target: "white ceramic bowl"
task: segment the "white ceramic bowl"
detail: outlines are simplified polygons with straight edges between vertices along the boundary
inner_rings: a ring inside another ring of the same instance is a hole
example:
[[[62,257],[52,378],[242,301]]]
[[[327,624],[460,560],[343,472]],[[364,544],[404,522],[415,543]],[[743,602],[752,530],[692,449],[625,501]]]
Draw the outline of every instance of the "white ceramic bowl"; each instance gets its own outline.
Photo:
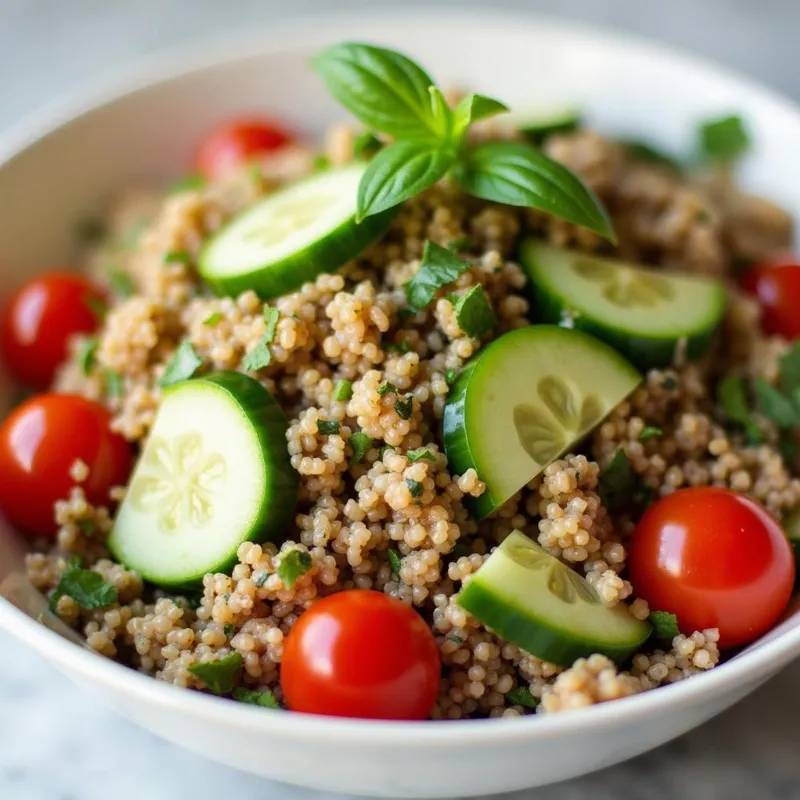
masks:
[[[800,165],[795,154],[800,135],[800,112],[782,98],[711,65],[642,42],[529,17],[418,10],[375,15],[316,17],[256,35],[209,43],[151,61],[108,84],[25,122],[0,142],[0,292],[29,271],[64,262],[71,250],[75,220],[97,207],[110,192],[142,179],[166,180],[180,173],[200,133],[222,118],[251,109],[266,109],[313,133],[342,115],[309,68],[308,56],[325,44],[345,39],[368,40],[400,47],[420,59],[440,82],[463,84],[521,107],[567,100],[579,102],[595,126],[607,131],[648,137],[668,147],[687,149],[696,120],[712,112],[741,111],[751,124],[757,145],[742,173],[745,182],[800,214]],[[689,730],[742,698],[791,660],[800,650],[800,615],[732,661],[707,674],[650,693],[580,711],[514,720],[398,724],[340,720],[259,709],[173,688],[90,653],[37,622],[41,599],[23,591],[16,594],[18,608],[0,598],[0,626],[52,661],[79,684],[149,730],[219,762],[271,778],[326,790],[386,796],[464,796],[506,791],[558,781],[630,758]],[[8,595],[13,576],[0,589]]]

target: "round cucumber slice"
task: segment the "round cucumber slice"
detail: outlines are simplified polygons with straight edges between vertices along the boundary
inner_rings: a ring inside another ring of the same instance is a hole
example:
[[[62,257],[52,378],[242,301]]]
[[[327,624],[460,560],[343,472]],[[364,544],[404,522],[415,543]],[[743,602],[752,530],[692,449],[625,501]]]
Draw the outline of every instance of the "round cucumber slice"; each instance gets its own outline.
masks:
[[[625,604],[609,607],[605,606],[587,581],[519,531],[514,531],[500,545],[456,597],[457,603],[503,638],[542,659],[561,666],[570,666],[577,659],[601,652],[617,663],[622,663],[638,650],[651,634],[650,624],[636,619]]]
[[[673,363],[677,351],[684,348],[689,359],[700,356],[723,318],[726,301],[725,289],[720,281],[709,277],[651,269],[621,261],[594,257],[528,239],[521,247],[521,262],[529,277],[533,312],[537,321],[564,324],[586,331],[609,343],[642,369],[667,366]]]
[[[443,424],[446,453],[454,473],[461,474],[473,467],[487,487],[484,495],[468,501],[474,514],[480,520],[504,503],[552,462],[571,448],[604,419],[641,381],[641,375],[610,347],[583,333],[555,326],[541,325],[514,330],[499,337],[468,363],[451,389],[446,402]]]
[[[235,563],[238,546],[246,540],[261,541],[281,537],[291,520],[297,498],[298,478],[290,463],[286,443],[287,420],[276,401],[257,381],[239,372],[221,372],[175,384],[168,388],[114,524],[108,545],[117,559],[149,581],[166,587],[199,583],[207,572],[225,572]]]
[[[355,223],[358,187],[367,164],[359,163],[351,166],[328,170],[275,192],[234,218],[207,243],[200,255],[198,265],[200,274],[213,291],[220,295],[236,295],[246,290],[254,290],[264,299],[270,299],[295,290],[321,273],[334,271],[356,256],[385,232],[396,209],[392,209]]]

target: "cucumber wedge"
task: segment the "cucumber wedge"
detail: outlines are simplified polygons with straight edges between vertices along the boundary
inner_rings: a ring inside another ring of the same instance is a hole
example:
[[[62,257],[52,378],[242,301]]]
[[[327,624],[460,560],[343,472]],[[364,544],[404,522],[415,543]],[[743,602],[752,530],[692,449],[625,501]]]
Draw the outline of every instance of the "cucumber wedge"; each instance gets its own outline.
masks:
[[[199,583],[207,572],[225,572],[235,563],[237,549],[244,540],[262,541],[283,536],[292,518],[298,491],[298,477],[290,463],[286,442],[287,421],[274,398],[255,380],[238,372],[219,372],[168,387],[107,544],[117,559],[152,583],[167,586],[187,586]]]
[[[453,472],[460,474],[473,467],[487,487],[484,494],[469,502],[474,515],[480,520],[505,502],[553,461],[570,449],[605,418],[641,381],[641,375],[613,349],[583,333],[555,326],[539,325],[514,330],[499,337],[468,363],[451,389],[446,402],[443,425],[446,452]]]
[[[567,668],[579,658],[601,652],[620,665],[637,651],[650,635],[651,629],[648,623],[637,620],[623,603],[611,608],[604,605],[586,580],[518,531],[513,531],[494,552],[456,597],[456,602],[501,637],[544,660]]]
[[[334,271],[356,256],[385,232],[394,213],[394,208],[359,222],[355,222],[358,187],[367,164],[359,163],[339,169],[328,170],[275,192],[237,216],[210,240],[201,253],[198,263],[199,273],[216,294],[234,296],[246,290],[253,290],[264,299],[270,299],[296,290],[305,282],[314,280],[320,273]]]
[[[642,369],[667,366],[672,363],[677,351],[684,349],[690,359],[702,354],[724,315],[726,296],[723,283],[710,277],[652,269],[620,261],[590,256],[529,239],[523,243],[520,254],[521,262],[529,278],[533,312],[537,321],[564,324],[586,331],[607,342]]]
[[[533,110],[522,113],[510,115],[514,126],[528,139],[534,144],[540,145],[549,137],[553,135],[571,132],[577,130],[581,123],[581,114],[577,108],[568,106],[558,108],[542,109]]]

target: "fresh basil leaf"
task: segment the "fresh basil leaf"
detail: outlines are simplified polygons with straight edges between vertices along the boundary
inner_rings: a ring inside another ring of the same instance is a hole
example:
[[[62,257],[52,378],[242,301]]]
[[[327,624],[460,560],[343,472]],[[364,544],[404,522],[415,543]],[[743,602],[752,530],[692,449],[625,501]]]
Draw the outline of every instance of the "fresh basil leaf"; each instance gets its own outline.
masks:
[[[417,272],[405,286],[405,293],[410,306],[416,311],[422,310],[432,301],[437,291],[456,280],[470,265],[460,259],[449,250],[427,240],[424,246],[420,267]]]
[[[343,43],[327,48],[314,59],[314,64],[326,86],[336,99],[368,127],[389,134],[398,139],[431,136],[442,138],[445,134],[441,120],[437,120],[434,114],[430,91],[433,81],[427,73],[412,60],[395,51],[361,43]]]
[[[619,448],[611,461],[600,476],[599,487],[600,496],[603,503],[609,511],[614,512],[623,510],[631,505],[646,506],[652,502],[654,491],[633,469],[628,456],[623,448]]]
[[[98,572],[80,568],[79,560],[69,561],[49,601],[51,610],[55,611],[59,599],[64,596],[72,598],[82,609],[89,610],[101,609],[109,606],[118,600],[118,592],[115,586],[106,582]]]
[[[496,317],[481,285],[475,285],[465,294],[456,298],[454,306],[457,323],[462,331],[468,336],[474,338],[479,338],[490,331],[497,323]]]
[[[88,376],[93,368],[95,361],[95,357],[99,344],[97,338],[89,337],[81,340],[78,346],[76,354],[77,361],[83,375]]]
[[[331,435],[338,434],[340,429],[340,424],[338,421],[324,420],[318,420],[317,424],[318,432],[322,435]]]
[[[640,161],[665,167],[679,173],[682,172],[682,167],[677,159],[651,144],[647,142],[635,140],[630,140],[622,142],[629,155],[635,159]]]
[[[213,694],[220,695],[229,694],[233,689],[243,667],[244,661],[241,653],[235,652],[219,660],[199,663],[193,665],[188,668],[189,672],[202,680]]]
[[[416,462],[424,459],[432,462],[436,462],[436,457],[432,451],[426,448],[421,448],[409,451],[405,454],[410,463],[416,463]]]
[[[704,121],[699,125],[699,137],[701,154],[705,161],[731,162],[743,155],[750,148],[751,142],[750,137],[745,127],[744,120],[739,115],[731,115]]]
[[[375,134],[370,131],[365,131],[354,138],[353,145],[353,156],[356,158],[364,158],[368,159],[375,155],[382,147],[383,143]]]
[[[433,139],[413,139],[396,142],[380,151],[370,163],[360,181],[357,202],[357,221],[396,206],[408,199],[419,194],[443,178],[454,162],[455,156],[453,150]]]
[[[134,283],[130,275],[125,271],[116,269],[108,270],[108,279],[112,292],[122,298],[128,298],[134,293],[135,289]]]
[[[410,493],[413,498],[417,498],[421,496],[424,491],[424,487],[422,483],[410,478],[406,478],[405,482],[409,489]]]
[[[409,397],[405,400],[397,399],[394,405],[394,409],[398,415],[404,420],[410,419],[413,411],[413,397]]]
[[[184,339],[170,360],[163,374],[158,381],[158,385],[163,388],[178,382],[190,379],[202,365],[203,361],[196,353],[192,344],[188,339]]]
[[[649,614],[648,620],[653,628],[653,634],[658,640],[670,641],[680,634],[677,618],[674,614],[661,611],[654,611]]]
[[[639,436],[639,441],[643,442],[649,439],[659,437],[663,435],[663,430],[656,426],[651,426],[647,425],[649,426],[645,426]]]
[[[393,549],[387,551],[388,559],[393,573],[399,576],[401,568],[401,557],[397,551]]]
[[[472,94],[462,99],[457,105],[454,111],[453,132],[455,137],[460,137],[464,135],[471,124],[481,119],[508,112],[509,108],[498,100],[479,94]]]
[[[274,696],[273,692],[267,689],[260,691],[238,687],[233,689],[232,696],[234,700],[244,703],[274,709],[281,709],[281,705]]]
[[[305,574],[312,567],[312,559],[309,553],[301,550],[292,549],[282,557],[277,573],[283,581],[287,588],[291,588],[299,577]]]
[[[514,705],[518,705],[531,709],[536,708],[539,702],[531,693],[529,688],[520,686],[509,691],[506,695],[507,701]]]
[[[790,430],[800,425],[800,409],[795,408],[791,400],[779,390],[762,378],[758,378],[755,382],[755,391],[758,408],[764,416],[773,421],[781,430]]]
[[[366,454],[372,446],[372,438],[364,432],[359,431],[352,434],[348,440],[353,451],[353,455],[350,462],[352,464],[356,464],[361,462]]]
[[[335,386],[333,394],[333,400],[339,402],[346,402],[350,400],[353,394],[351,381],[342,379],[344,380],[338,380]]]
[[[532,207],[594,231],[612,242],[616,240],[612,224],[604,207],[587,186],[563,165],[549,158],[531,145],[518,142],[493,141],[480,145],[468,151],[455,170],[455,175],[464,192],[483,199],[510,205]]]

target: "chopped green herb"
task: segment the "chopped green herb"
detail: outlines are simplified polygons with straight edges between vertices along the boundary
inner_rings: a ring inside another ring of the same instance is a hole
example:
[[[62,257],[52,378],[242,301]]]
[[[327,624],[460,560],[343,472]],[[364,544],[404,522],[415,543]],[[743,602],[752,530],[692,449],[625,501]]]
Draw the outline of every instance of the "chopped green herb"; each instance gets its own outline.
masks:
[[[422,483],[413,479],[407,478],[405,481],[409,489],[410,493],[413,498],[418,498],[422,495],[424,491],[424,487]]]
[[[465,641],[462,637],[455,633],[449,633],[445,638],[449,641],[453,642],[457,644],[461,644]]]
[[[268,346],[274,339],[276,332],[280,316],[278,309],[270,306],[265,306],[264,311],[264,316],[266,324],[265,332],[262,338],[256,346],[242,361],[243,368],[248,371],[257,371],[266,367],[271,363],[271,352]]]
[[[233,690],[232,697],[236,701],[248,704],[275,709],[280,709],[281,707],[274,695],[270,690],[266,689],[261,691],[238,687]]]
[[[468,337],[479,338],[487,333],[495,326],[497,321],[495,315],[483,289],[480,285],[476,285],[465,294],[457,298],[454,304],[456,317],[459,327]]]
[[[50,599],[50,607],[54,612],[60,598],[64,596],[70,597],[82,608],[86,610],[93,610],[105,608],[116,602],[118,598],[117,588],[105,581],[100,573],[80,568],[80,559],[74,558],[69,561]]]
[[[398,398],[394,405],[394,409],[399,416],[404,420],[410,419],[413,411],[413,397],[409,397],[404,400]]]
[[[312,172],[317,173],[322,172],[330,168],[332,164],[331,159],[324,155],[320,154],[315,157],[312,167]]]
[[[406,320],[415,316],[417,312],[410,308],[406,307],[403,307],[397,310],[398,317],[402,320]]]
[[[202,591],[198,591],[196,592],[188,592],[182,597],[176,597],[174,602],[194,610],[198,609],[202,603],[203,595]]]
[[[92,520],[88,519],[77,519],[76,523],[83,533],[89,536],[93,535],[97,531],[97,527],[96,523]]]
[[[426,448],[419,448],[419,449],[408,451],[405,455],[411,464],[423,459],[435,462],[436,460],[436,455],[430,450]]]
[[[670,641],[680,633],[678,625],[677,617],[673,614],[661,611],[654,611],[649,614],[648,620],[653,628],[653,636],[657,639],[665,641]]]
[[[790,430],[800,425],[800,409],[796,408],[792,400],[775,387],[762,378],[757,378],[754,385],[758,410],[766,417],[771,420],[782,430]]]
[[[507,701],[513,705],[518,705],[532,709],[537,707],[539,701],[533,696],[527,687],[520,686],[509,691],[506,695]]]
[[[633,470],[628,456],[623,448],[619,448],[611,461],[600,476],[600,483],[599,490],[602,502],[611,512],[623,510],[632,503],[639,506],[648,506],[653,500],[654,490]]]
[[[380,385],[378,389],[378,393],[381,397],[387,394],[392,393],[398,393],[398,388],[388,381],[383,381]]]
[[[230,694],[233,689],[243,667],[244,661],[241,653],[235,652],[219,660],[194,664],[188,668],[190,672],[204,682],[211,692],[218,695]]]
[[[299,577],[305,574],[312,567],[312,559],[308,552],[292,549],[282,557],[278,570],[278,575],[283,581],[287,588],[291,588]]]
[[[785,394],[791,396],[795,399],[795,403],[800,407],[800,402],[798,399],[798,392],[800,392],[800,341],[796,341],[779,361],[780,379],[780,385]]]
[[[740,157],[750,148],[751,142],[743,120],[739,115],[731,115],[702,122],[699,128],[699,141],[701,154],[706,161],[729,163]]]
[[[388,559],[391,567],[394,574],[399,576],[401,568],[401,556],[395,549],[391,549],[387,551]]]
[[[234,635],[235,631],[234,625],[230,623],[226,623],[223,628],[223,632],[226,637],[230,639]]]
[[[184,338],[168,363],[164,372],[158,381],[158,386],[165,387],[181,381],[187,380],[194,376],[203,363],[202,359],[198,356],[189,340]]]
[[[630,140],[623,143],[629,155],[635,159],[647,163],[662,166],[670,169],[678,173],[682,172],[682,167],[677,159],[649,143],[642,141]]]
[[[103,220],[96,218],[86,218],[78,223],[76,227],[76,234],[80,242],[87,244],[94,244],[103,240],[107,233],[106,225]]]
[[[352,464],[356,464],[361,462],[366,454],[372,446],[372,438],[364,432],[359,431],[352,434],[348,440],[353,451],[353,455],[350,462]]]
[[[340,424],[338,421],[324,420],[318,420],[317,424],[318,432],[322,435],[331,435],[338,434],[340,429]]]
[[[407,341],[403,340],[399,344],[392,342],[382,344],[382,349],[386,352],[397,352],[403,354],[410,352],[411,348]]]
[[[339,402],[346,402],[350,400],[352,396],[352,383],[348,380],[338,380],[335,386],[333,394],[333,400]]]
[[[262,572],[255,580],[255,586],[258,588],[262,588],[266,583],[270,576],[270,572]]]
[[[97,338],[93,337],[80,339],[76,354],[77,361],[83,375],[88,376],[93,368],[95,361],[95,357],[99,344]]]
[[[113,370],[107,369],[103,373],[103,377],[105,393],[107,396],[113,398],[122,396],[124,392],[124,385],[122,377],[119,373]]]
[[[128,298],[134,293],[135,287],[131,277],[126,271],[115,269],[110,269],[107,274],[109,284],[114,294],[122,298]]]
[[[448,369],[445,375],[445,379],[448,384],[451,385],[454,383],[457,376],[456,369]]]
[[[222,320],[223,316],[221,312],[213,312],[202,322],[206,326],[211,327],[215,326],[218,322]]]
[[[170,251],[164,254],[164,263],[182,263],[186,264],[191,262],[191,257],[189,253],[185,251]]]
[[[469,236],[463,236],[450,240],[447,246],[447,249],[453,252],[470,249],[475,246],[475,242],[473,238]]]
[[[89,294],[85,296],[84,301],[86,306],[97,318],[100,322],[104,319],[108,311],[108,306],[104,299],[94,294]]]
[[[370,131],[365,131],[354,138],[353,145],[353,156],[356,158],[370,158],[378,152],[382,148],[383,144],[379,138],[375,134]]]
[[[412,309],[418,311],[426,307],[433,299],[437,291],[456,280],[469,267],[467,263],[456,257],[453,253],[427,239],[424,247],[420,269],[405,286],[406,297]]]
[[[264,338],[269,344],[273,341],[277,330],[277,326],[280,318],[280,313],[277,308],[269,306],[265,306],[264,311],[264,316],[266,324]]]
[[[172,184],[167,190],[167,194],[174,194],[183,192],[194,191],[204,188],[206,185],[206,181],[201,175],[188,175]]]
[[[649,439],[659,437],[663,435],[663,430],[656,426],[652,426],[647,425],[643,429],[639,436],[639,441],[645,441]]]
[[[666,376],[661,383],[661,387],[667,391],[674,391],[678,385],[677,381],[674,377],[670,376]]]

